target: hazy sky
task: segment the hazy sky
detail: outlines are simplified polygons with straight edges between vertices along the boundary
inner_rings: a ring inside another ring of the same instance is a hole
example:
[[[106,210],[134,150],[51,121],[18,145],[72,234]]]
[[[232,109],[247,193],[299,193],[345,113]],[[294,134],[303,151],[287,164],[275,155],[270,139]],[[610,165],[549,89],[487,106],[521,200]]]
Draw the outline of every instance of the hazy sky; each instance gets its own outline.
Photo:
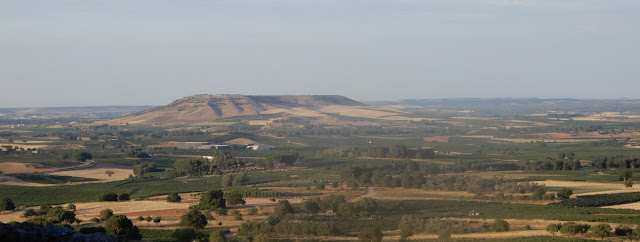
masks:
[[[114,105],[162,105],[185,96],[205,93],[270,94],[340,94],[359,100],[391,100],[413,98],[477,97],[503,97],[640,98],[640,0],[414,0],[354,0],[170,1],[153,0],[57,1],[0,0],[0,107]]]

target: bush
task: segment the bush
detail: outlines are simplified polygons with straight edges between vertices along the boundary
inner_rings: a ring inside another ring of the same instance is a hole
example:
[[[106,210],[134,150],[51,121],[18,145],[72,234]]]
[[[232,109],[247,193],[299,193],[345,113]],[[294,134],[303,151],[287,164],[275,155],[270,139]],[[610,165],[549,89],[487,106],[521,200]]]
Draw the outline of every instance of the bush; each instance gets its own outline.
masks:
[[[77,161],[83,162],[87,160],[91,160],[93,158],[91,154],[86,152],[81,152],[79,153],[75,153],[73,157],[74,160]]]
[[[124,194],[120,194],[120,196],[118,198],[119,201],[126,201],[130,200],[130,195],[126,193],[122,193]]]
[[[375,242],[379,242],[382,241],[383,235],[380,229],[376,227],[367,227],[362,230],[358,236],[359,241]]]
[[[219,190],[214,190],[216,191],[211,191],[202,193],[201,196],[200,202],[198,206],[199,209],[203,209],[204,210],[208,209],[225,208],[226,206],[226,200],[225,200],[223,191]]]
[[[28,217],[38,215],[38,213],[33,209],[29,209],[25,211],[22,216],[24,217]]]
[[[214,230],[210,233],[209,238],[209,242],[226,242],[227,240],[225,234],[228,233],[228,230]]]
[[[621,226],[616,227],[614,233],[619,236],[624,236],[631,235],[632,233],[632,229],[626,226],[625,226],[619,225]]]
[[[105,209],[100,212],[99,217],[101,221],[105,221],[112,217],[114,215],[112,210],[110,209]]]
[[[451,238],[451,234],[450,230],[446,229],[444,229],[438,234],[438,238],[441,239],[449,239]]]
[[[243,220],[242,214],[239,211],[235,210],[231,213],[234,215],[234,219],[237,220]]]
[[[257,215],[258,213],[258,208],[254,207],[248,210],[248,215]]]
[[[561,199],[569,199],[572,194],[573,194],[573,190],[568,188],[562,188],[561,190],[557,192],[557,197]]]
[[[204,214],[197,210],[191,210],[181,217],[181,219],[180,226],[185,227],[193,228],[202,229],[207,225],[207,220]]]
[[[8,210],[12,210],[11,211],[15,209],[15,205],[10,198],[5,197],[0,200],[0,211]]]
[[[98,197],[98,201],[118,201],[118,195],[114,193],[106,193],[104,194],[100,194]]]
[[[591,227],[590,231],[592,236],[597,237],[601,237],[602,240],[604,237],[608,237],[612,229],[611,228],[609,224],[601,224]]]
[[[241,193],[235,190],[225,194],[226,203],[229,205],[233,205],[242,204],[242,205],[246,204],[246,202],[243,198]]]
[[[181,202],[181,198],[178,193],[170,193],[169,195],[168,193],[167,200],[169,202],[173,202],[177,203]]]
[[[491,230],[495,232],[507,232],[510,230],[510,226],[509,223],[504,220],[500,219],[498,219],[492,224],[491,225]]]
[[[192,228],[180,228],[182,229],[177,229],[172,233],[172,237],[175,241],[180,242],[184,242],[199,241],[205,237],[206,235],[203,234]]]
[[[110,217],[105,223],[105,228],[113,234],[120,239],[138,239],[141,237],[137,228],[133,226],[133,223],[124,215],[116,215]]]

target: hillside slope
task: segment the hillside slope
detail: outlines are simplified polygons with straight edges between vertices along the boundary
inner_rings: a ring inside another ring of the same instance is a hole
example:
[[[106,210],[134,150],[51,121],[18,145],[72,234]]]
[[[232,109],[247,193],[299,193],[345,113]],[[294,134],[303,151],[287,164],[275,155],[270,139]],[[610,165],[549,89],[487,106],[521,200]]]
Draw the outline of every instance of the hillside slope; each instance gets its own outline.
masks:
[[[340,114],[340,110],[366,109],[375,108],[342,96],[334,95],[294,95],[272,96],[218,95],[194,95],[177,100],[167,105],[147,110],[109,122],[113,124],[123,123],[136,124],[194,124],[213,121],[221,119],[238,117],[257,118],[261,115],[282,113],[285,117],[310,117],[314,119],[331,119],[330,114]],[[385,115],[397,115],[397,113],[380,111]]]

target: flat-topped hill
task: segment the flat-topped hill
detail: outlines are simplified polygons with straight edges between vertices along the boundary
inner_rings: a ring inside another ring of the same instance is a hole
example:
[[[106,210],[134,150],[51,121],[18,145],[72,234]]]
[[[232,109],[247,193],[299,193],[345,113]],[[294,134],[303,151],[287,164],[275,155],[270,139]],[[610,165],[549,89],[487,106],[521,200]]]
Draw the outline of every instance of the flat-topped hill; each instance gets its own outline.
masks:
[[[287,116],[310,117],[327,116],[323,113],[340,113],[336,112],[326,111],[327,107],[368,107],[367,105],[343,96],[335,95],[289,95],[267,96],[239,95],[194,95],[177,100],[167,105],[150,109],[131,115],[111,121],[110,123],[151,124],[161,123],[164,124],[194,124],[214,121],[220,119],[238,117],[258,117],[262,114],[287,113]]]

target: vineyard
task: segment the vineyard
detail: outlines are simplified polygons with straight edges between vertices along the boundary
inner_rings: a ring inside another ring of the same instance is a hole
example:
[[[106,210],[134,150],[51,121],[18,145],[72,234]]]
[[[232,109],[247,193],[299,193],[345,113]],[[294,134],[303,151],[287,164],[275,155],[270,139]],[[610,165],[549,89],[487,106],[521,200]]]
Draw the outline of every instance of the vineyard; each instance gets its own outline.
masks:
[[[561,206],[580,207],[595,207],[615,205],[630,203],[640,201],[640,192],[632,192],[630,193],[601,194],[595,195],[578,196],[576,199],[571,199],[555,203],[553,205]]]
[[[258,187],[302,187],[313,186],[320,183],[327,184],[327,185],[331,184],[335,182],[339,182],[339,178],[337,177],[332,177],[334,178],[314,179],[309,178],[305,179],[298,179],[286,180],[271,182],[263,183],[258,185]]]

